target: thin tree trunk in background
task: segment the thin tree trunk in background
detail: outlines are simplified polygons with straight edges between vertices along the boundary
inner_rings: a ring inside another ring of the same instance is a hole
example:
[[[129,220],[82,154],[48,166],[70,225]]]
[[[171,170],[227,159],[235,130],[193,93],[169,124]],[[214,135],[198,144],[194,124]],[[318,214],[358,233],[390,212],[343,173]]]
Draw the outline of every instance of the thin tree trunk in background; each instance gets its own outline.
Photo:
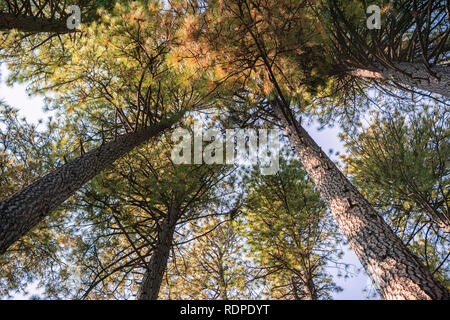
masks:
[[[109,142],[71,161],[36,181],[0,203],[0,255],[4,253],[10,246],[40,222],[62,203],[71,196],[81,187],[105,169],[115,161],[139,145],[160,134],[173,123],[165,122],[141,130],[118,137],[115,141]]]
[[[307,281],[306,279],[305,287],[308,293],[308,300],[318,300],[318,297],[316,288],[315,284],[313,280],[310,276],[307,276]]]
[[[347,72],[351,75],[364,78],[391,80],[401,84],[442,95],[450,98],[450,66],[436,66],[431,68],[431,72],[427,69],[425,65],[420,63],[395,63],[394,65],[395,69],[386,67],[381,65],[376,66],[377,71],[373,71],[366,69],[354,69]]]
[[[158,236],[158,241],[155,249],[151,257],[140,288],[136,298],[138,300],[157,300],[165,271],[166,271],[176,225],[181,213],[178,207],[172,206],[169,211],[167,216],[164,220]]]
[[[368,202],[356,189],[295,119],[290,114],[286,114],[276,102],[272,107],[280,120],[289,138],[308,174],[318,189],[322,198],[327,205],[342,231],[347,238],[351,247],[356,254],[375,285],[380,295],[385,299],[450,299],[450,292],[431,275],[430,271],[425,267],[417,257],[412,254],[381,217],[375,211]]]
[[[75,31],[67,28],[67,20],[53,20],[31,17],[33,16],[16,15],[8,13],[0,13],[0,31],[8,31],[14,29],[24,32],[38,33],[47,32],[61,34]]]
[[[291,278],[291,284],[293,295],[296,300],[318,300],[317,291],[313,279],[307,275],[304,271],[299,274],[297,269],[297,275],[301,281],[300,288],[295,277],[293,275]]]
[[[223,266],[221,262],[219,260],[219,284],[220,282],[219,288],[220,292],[220,296],[222,300],[230,300],[228,299],[227,288],[227,283],[225,277],[225,271]]]

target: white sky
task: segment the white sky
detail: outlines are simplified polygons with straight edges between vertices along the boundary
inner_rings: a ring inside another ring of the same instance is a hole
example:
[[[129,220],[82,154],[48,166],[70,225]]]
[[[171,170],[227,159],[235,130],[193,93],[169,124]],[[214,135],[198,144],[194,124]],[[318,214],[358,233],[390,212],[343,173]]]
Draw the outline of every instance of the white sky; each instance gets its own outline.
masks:
[[[6,65],[0,65],[1,71],[0,92],[0,99],[6,102],[7,104],[20,110],[19,114],[27,119],[27,121],[36,123],[40,119],[44,120],[50,115],[43,112],[44,105],[42,97],[38,96],[29,97],[26,91],[26,84],[16,84],[12,87],[6,86],[5,81],[8,71]],[[366,295],[362,292],[370,283],[366,274],[362,270],[358,276],[346,279],[340,279],[336,277],[335,280],[345,291],[334,295],[334,299],[365,299]],[[339,131],[338,128],[327,128],[321,131],[317,130],[318,125],[314,124],[306,127],[309,133],[327,154],[329,149],[343,153],[346,151],[337,136]],[[344,262],[354,265],[357,269],[363,269],[354,253],[347,249],[344,258]],[[36,293],[35,288],[31,287],[30,294]],[[25,297],[17,295],[14,299],[22,299]],[[329,270],[334,274],[333,270]]]
[[[47,116],[42,109],[44,104],[42,97],[36,96],[29,97],[26,91],[26,84],[16,84],[12,87],[6,86],[5,81],[7,74],[7,68],[5,64],[0,64],[0,73],[2,77],[0,84],[0,99],[5,101],[7,104],[20,110],[20,116],[24,116],[28,121],[36,123],[40,119],[46,120]]]

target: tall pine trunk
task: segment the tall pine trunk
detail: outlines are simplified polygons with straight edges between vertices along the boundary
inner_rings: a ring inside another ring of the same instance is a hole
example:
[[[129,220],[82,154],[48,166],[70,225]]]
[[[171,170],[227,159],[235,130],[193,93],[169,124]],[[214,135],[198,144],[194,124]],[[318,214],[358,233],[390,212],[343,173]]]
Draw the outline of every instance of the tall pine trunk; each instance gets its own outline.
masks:
[[[173,205],[169,210],[167,217],[164,220],[158,236],[158,241],[147,267],[142,283],[137,295],[137,300],[157,300],[164,275],[167,267],[170,251],[172,247],[172,243],[177,222],[180,216],[180,209]]]
[[[34,227],[81,187],[118,159],[139,145],[158,135],[171,126],[170,122],[156,124],[144,129],[118,137],[115,141],[109,142],[71,161],[36,181],[0,203],[0,255],[4,253],[10,246]]]
[[[39,33],[45,32],[49,32],[59,34],[72,32],[75,30],[69,30],[67,27],[67,23],[65,19],[59,20],[53,20],[41,18],[36,18],[32,16],[20,15],[16,15],[9,13],[0,13],[0,31],[8,31],[14,29],[24,32]]]
[[[433,277],[429,271],[416,256],[412,254],[381,217],[375,211],[368,202],[349,181],[296,120],[275,102],[273,108],[285,129],[291,143],[298,155],[308,174],[318,189],[322,198],[327,205],[342,231],[347,238],[351,247],[356,254],[375,285],[380,295],[385,299],[450,299],[450,292]]]
[[[392,69],[378,64],[375,71],[366,69],[354,69],[348,72],[349,74],[360,77],[376,79],[391,80],[407,86],[443,95],[443,96],[450,97],[450,66],[433,66],[429,71],[423,63],[406,63],[394,63]]]

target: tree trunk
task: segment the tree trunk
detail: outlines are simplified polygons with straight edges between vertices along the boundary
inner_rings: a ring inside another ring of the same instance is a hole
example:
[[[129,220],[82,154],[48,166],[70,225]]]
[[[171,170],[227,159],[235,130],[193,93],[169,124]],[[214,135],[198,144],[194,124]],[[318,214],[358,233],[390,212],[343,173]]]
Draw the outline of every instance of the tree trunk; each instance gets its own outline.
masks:
[[[349,74],[360,77],[366,78],[391,80],[401,84],[442,95],[450,98],[450,66],[436,66],[431,68],[431,72],[427,69],[425,65],[420,63],[394,63],[394,68],[390,68],[380,65],[376,65],[376,71],[365,69],[354,69],[348,72]]]
[[[159,134],[172,125],[168,122],[164,122],[145,129],[121,136],[114,141],[105,144],[71,161],[36,181],[0,203],[0,255],[4,253],[11,245],[40,222],[82,186],[118,159],[142,143]]]
[[[37,18],[30,16],[20,15],[16,15],[9,13],[0,13],[0,31],[8,31],[14,29],[24,32],[38,33],[47,32],[55,33],[60,34],[76,31],[67,29],[67,21],[63,19],[61,20],[52,20],[41,18]]]
[[[273,108],[280,120],[289,138],[308,174],[318,189],[322,198],[328,206],[342,231],[347,238],[351,247],[356,254],[375,285],[380,295],[385,299],[450,299],[450,292],[433,277],[417,257],[412,254],[381,217],[375,211],[368,202],[356,189],[295,119],[275,102]]]
[[[227,284],[225,277],[225,271],[223,265],[221,261],[219,261],[219,266],[218,264],[219,272],[219,284],[220,296],[222,300],[229,300],[227,292],[228,292],[227,287],[228,287]]]
[[[180,210],[176,206],[172,206],[169,211],[167,217],[165,218],[158,236],[158,242],[152,255],[136,298],[138,300],[157,300],[164,275],[167,267],[170,251],[172,247],[172,243],[177,222],[180,216]]]
[[[318,300],[318,296],[316,287],[314,282],[312,278],[308,275],[305,283],[305,287],[307,292],[308,300]]]

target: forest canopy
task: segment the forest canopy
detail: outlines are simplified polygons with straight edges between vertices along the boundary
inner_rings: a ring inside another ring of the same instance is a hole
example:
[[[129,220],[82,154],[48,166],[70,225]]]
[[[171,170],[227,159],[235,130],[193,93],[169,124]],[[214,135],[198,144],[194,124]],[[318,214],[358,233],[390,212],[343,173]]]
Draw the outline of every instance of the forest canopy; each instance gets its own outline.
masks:
[[[21,293],[38,299],[207,299],[329,300],[353,289],[342,280],[364,272],[373,283],[365,291],[366,298],[442,300],[450,298],[450,203],[449,192],[450,130],[450,10],[448,1],[424,0],[363,1],[355,0],[217,0],[53,1],[5,0],[0,2],[0,63],[7,68],[7,85],[25,84],[29,94],[43,98],[46,113],[53,116],[33,124],[0,92],[0,297],[9,299]],[[330,135],[338,131],[335,150],[322,150],[311,129],[318,126]],[[348,249],[360,260],[361,271],[347,259]]]

